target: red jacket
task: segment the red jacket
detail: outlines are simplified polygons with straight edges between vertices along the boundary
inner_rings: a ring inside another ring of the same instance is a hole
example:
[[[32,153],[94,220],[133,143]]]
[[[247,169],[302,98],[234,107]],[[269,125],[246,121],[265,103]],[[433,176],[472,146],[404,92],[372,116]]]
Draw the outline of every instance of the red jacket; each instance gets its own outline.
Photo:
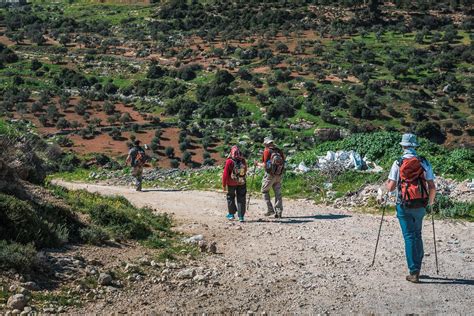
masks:
[[[231,178],[231,175],[233,171],[234,167],[234,163],[233,159],[229,158],[227,158],[222,177],[222,185],[223,187],[228,186],[238,186],[243,184]],[[244,158],[240,158],[243,162],[245,170],[245,174],[247,171],[247,164]]]

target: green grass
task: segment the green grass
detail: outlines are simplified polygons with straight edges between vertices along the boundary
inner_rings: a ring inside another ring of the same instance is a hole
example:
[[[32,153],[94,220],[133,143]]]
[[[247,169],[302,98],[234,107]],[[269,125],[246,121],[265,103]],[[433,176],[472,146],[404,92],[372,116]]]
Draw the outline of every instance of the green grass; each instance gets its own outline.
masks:
[[[69,191],[59,186],[49,186],[55,196],[62,199],[71,206],[74,211],[88,215],[92,224],[102,229],[113,238],[120,240],[136,240],[145,246],[156,249],[162,252],[168,252],[177,257],[193,252],[193,247],[185,247],[181,244],[180,235],[172,230],[173,222],[172,218],[168,214],[164,213],[157,214],[152,209],[146,208],[135,208],[126,198],[119,196],[114,196],[110,197],[90,193],[83,190],[75,191]]]
[[[9,285],[6,284],[2,282],[0,282],[0,304],[6,304],[10,295],[10,294],[7,289],[8,289]]]
[[[46,180],[50,181],[53,179],[62,179],[66,181],[79,181],[84,182],[91,181],[90,175],[92,172],[96,172],[99,170],[97,169],[90,169],[76,168],[74,171],[70,172],[62,172],[54,173],[48,176]]]
[[[78,307],[82,306],[80,299],[72,294],[72,292],[65,288],[59,291],[49,292],[41,291],[32,293],[32,303],[37,307],[46,307],[50,305],[57,306],[68,306],[72,307],[73,306]]]

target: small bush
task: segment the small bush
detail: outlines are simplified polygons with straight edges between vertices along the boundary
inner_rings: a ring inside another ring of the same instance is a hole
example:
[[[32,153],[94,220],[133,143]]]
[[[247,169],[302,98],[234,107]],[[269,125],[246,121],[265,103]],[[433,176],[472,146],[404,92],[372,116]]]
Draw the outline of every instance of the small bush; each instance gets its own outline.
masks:
[[[463,219],[474,220],[474,207],[473,203],[467,202],[461,202],[455,201],[451,199],[447,196],[439,194],[437,194],[435,203],[433,207],[435,214],[439,214],[444,217],[465,218]]]
[[[0,240],[0,270],[7,270],[12,268],[20,272],[26,272],[32,270],[37,264],[36,250],[32,244],[23,245],[15,242],[10,243],[4,240]]]
[[[37,248],[48,247],[57,247],[69,241],[70,233],[73,238],[79,226],[73,213],[66,209],[53,205],[34,205],[5,194],[0,194],[0,217],[2,220],[0,223],[0,239],[23,244],[33,243]]]
[[[80,236],[82,240],[83,241],[89,244],[96,245],[101,245],[105,243],[105,241],[109,239],[109,236],[106,231],[99,227],[95,226],[89,226],[91,227],[86,227],[80,230]]]
[[[173,168],[178,168],[180,164],[180,163],[177,159],[174,159],[170,160],[170,166]]]
[[[90,215],[93,222],[98,225],[103,226],[111,230],[115,234],[123,238],[144,239],[151,235],[150,229],[144,224],[127,215],[118,208],[114,208],[108,205],[97,205],[90,209]]]

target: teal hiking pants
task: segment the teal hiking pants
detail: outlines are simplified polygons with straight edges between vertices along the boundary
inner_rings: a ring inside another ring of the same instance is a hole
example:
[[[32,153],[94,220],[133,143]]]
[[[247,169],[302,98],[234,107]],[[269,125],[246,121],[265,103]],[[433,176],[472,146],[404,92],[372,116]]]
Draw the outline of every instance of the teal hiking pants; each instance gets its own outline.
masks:
[[[422,235],[422,228],[423,218],[426,212],[425,208],[409,209],[405,209],[400,205],[396,205],[397,217],[399,221],[404,239],[405,243],[405,251],[407,263],[410,274],[420,272],[424,253]]]

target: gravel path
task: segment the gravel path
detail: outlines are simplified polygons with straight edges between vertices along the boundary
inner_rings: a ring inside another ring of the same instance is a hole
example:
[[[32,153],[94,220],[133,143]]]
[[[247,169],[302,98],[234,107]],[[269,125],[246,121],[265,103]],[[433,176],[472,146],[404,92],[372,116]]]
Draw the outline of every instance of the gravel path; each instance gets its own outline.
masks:
[[[153,190],[137,193],[131,188],[57,181],[56,183],[71,189],[83,189],[108,195],[122,195],[138,206],[149,206],[160,212],[173,213],[178,222],[177,229],[192,234],[203,234],[207,240],[217,242],[218,254],[206,256],[196,263],[197,267],[213,271],[214,281],[210,283],[195,283],[183,282],[174,286],[144,282],[128,292],[100,302],[91,303],[74,312],[81,313],[125,312],[142,313],[178,313],[182,312],[211,313],[289,313],[373,313],[422,314],[430,313],[470,314],[474,309],[474,223],[441,220],[436,222],[440,275],[436,276],[431,221],[424,221],[425,254],[422,284],[412,284],[404,280],[407,272],[402,238],[398,223],[394,215],[387,216],[383,224],[381,239],[375,267],[370,267],[380,217],[320,206],[304,200],[285,200],[284,218],[280,220],[263,218],[264,206],[262,199],[252,199],[246,224],[225,221],[226,207],[224,195],[216,192]]]

